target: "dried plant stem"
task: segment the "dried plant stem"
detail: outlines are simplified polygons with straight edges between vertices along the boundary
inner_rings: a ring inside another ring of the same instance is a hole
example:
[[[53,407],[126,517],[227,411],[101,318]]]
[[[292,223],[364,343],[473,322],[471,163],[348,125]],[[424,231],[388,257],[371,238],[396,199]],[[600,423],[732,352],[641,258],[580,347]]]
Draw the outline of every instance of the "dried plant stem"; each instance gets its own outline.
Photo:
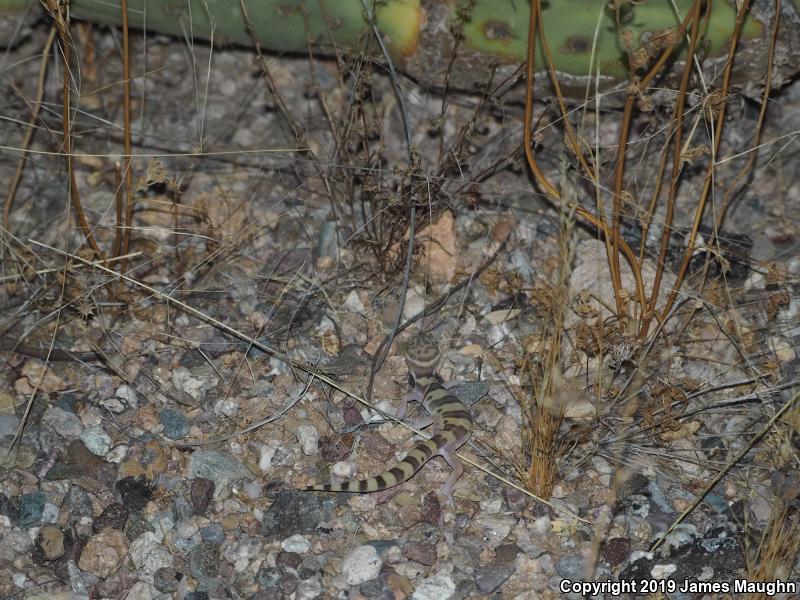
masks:
[[[50,52],[57,33],[57,28],[53,25],[43,48],[39,68],[39,72],[37,80],[36,97],[31,109],[31,116],[21,144],[22,153],[11,181],[5,199],[3,209],[3,227],[10,232],[10,216],[17,190],[27,161],[29,148],[36,129],[35,125],[40,113],[44,94],[44,86]]]

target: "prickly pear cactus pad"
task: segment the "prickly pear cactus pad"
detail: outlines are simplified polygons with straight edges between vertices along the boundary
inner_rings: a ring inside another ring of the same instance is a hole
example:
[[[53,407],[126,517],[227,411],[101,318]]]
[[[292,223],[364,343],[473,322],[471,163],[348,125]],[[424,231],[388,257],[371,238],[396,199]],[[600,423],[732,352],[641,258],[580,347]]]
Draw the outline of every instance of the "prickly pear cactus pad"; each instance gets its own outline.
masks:
[[[129,25],[149,31],[209,40],[215,43],[260,44],[264,49],[281,52],[306,52],[310,44],[317,54],[368,49],[377,60],[383,60],[370,30],[367,6],[394,62],[408,74],[427,86],[442,87],[446,80],[451,88],[469,90],[498,84],[512,76],[525,59],[531,2],[523,0],[246,0],[242,1],[128,0]],[[542,18],[553,61],[566,94],[583,95],[589,76],[605,90],[622,84],[629,77],[627,52],[651,61],[672,37],[695,0],[642,0],[635,2],[584,0],[550,0],[543,3]],[[772,86],[778,86],[800,70],[800,0],[783,1],[777,16],[773,0],[754,0],[743,25],[733,79],[741,85],[757,85],[764,73],[772,23],[780,19]],[[736,16],[736,3],[732,0],[714,1],[700,47],[707,81],[722,70]],[[71,17],[115,26],[121,22],[120,0],[70,0]],[[0,22],[7,22],[23,8],[31,13],[41,9],[39,2],[28,0],[0,0]],[[537,50],[537,69],[543,69],[541,45]],[[672,72],[680,68],[680,52],[672,63]],[[540,94],[548,93],[540,85]]]

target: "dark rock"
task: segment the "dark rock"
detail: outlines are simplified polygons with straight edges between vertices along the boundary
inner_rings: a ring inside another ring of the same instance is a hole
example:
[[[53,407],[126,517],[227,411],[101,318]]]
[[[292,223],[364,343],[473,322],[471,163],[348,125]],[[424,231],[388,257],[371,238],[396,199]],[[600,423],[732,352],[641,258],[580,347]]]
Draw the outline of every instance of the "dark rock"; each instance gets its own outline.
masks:
[[[602,554],[605,560],[612,566],[617,566],[627,559],[631,550],[631,544],[629,539],[624,537],[610,538],[604,545],[602,549]]]
[[[193,577],[202,583],[215,579],[220,576],[220,550],[219,545],[202,542],[195,547],[189,555],[188,560],[190,571]]]
[[[276,560],[276,567],[281,569],[288,568],[297,569],[301,563],[302,558],[299,554],[292,552],[287,552],[283,551],[278,553]]]
[[[310,533],[314,531],[320,523],[331,518],[337,504],[346,501],[343,497],[327,495],[311,494],[290,490],[280,491],[275,501],[265,514],[262,523],[262,534],[273,539],[283,539],[292,535]]]
[[[163,593],[172,593],[176,592],[182,577],[174,568],[166,567],[160,567],[155,573],[153,583],[157,590]]]
[[[437,561],[437,555],[435,546],[429,543],[415,542],[408,542],[403,546],[402,553],[405,558],[427,566],[432,566]]]
[[[204,591],[197,591],[193,592],[189,592],[184,596],[185,600],[209,600],[210,597],[208,592]]]
[[[260,585],[266,589],[274,588],[280,591],[285,597],[291,594],[296,590],[298,582],[297,575],[290,570],[268,567],[260,569],[256,576],[256,580]]]
[[[187,435],[189,431],[189,424],[187,418],[181,412],[168,408],[163,408],[159,414],[159,419],[163,427],[163,434],[167,437],[174,440],[181,439]]]
[[[209,479],[203,478],[195,478],[191,483],[190,502],[195,515],[204,515],[213,497],[215,486],[214,482]]]
[[[4,493],[0,493],[0,514],[7,516],[12,522],[17,522],[19,518],[19,509],[13,501]]]
[[[663,545],[659,553],[650,558],[646,555],[628,565],[620,575],[620,579],[631,580],[640,580],[649,578],[654,567],[658,566],[667,568],[671,579],[678,581],[700,579],[702,574],[704,580],[729,580],[735,578],[737,573],[745,564],[734,523],[720,523],[710,528],[700,537],[695,536],[693,527],[687,529],[688,534],[677,537],[671,534],[667,543]]]
[[[129,512],[126,507],[119,503],[112,503],[106,507],[98,517],[93,521],[92,528],[93,533],[98,533],[107,528],[115,529],[123,532],[128,519]]]
[[[139,537],[142,534],[146,532],[153,532],[155,531],[152,525],[145,520],[138,512],[131,512],[128,516],[125,526],[124,532],[127,538],[132,541]]]
[[[483,594],[490,594],[496,591],[514,572],[514,565],[512,564],[494,562],[489,564],[476,567],[474,574],[475,582],[479,591]]]
[[[528,496],[522,492],[515,488],[506,486],[504,489],[504,493],[506,501],[509,507],[513,512],[518,513],[525,509],[528,503]]]
[[[512,563],[521,552],[522,554],[522,549],[514,543],[499,545],[495,550],[495,562],[502,563]]]
[[[131,476],[123,478],[116,483],[115,487],[121,499],[122,504],[130,511],[141,511],[153,496],[153,487],[151,482],[145,477],[140,475],[135,477]]]
[[[45,494],[40,491],[21,495],[19,501],[19,512],[17,521],[17,525],[24,528],[36,525],[40,523],[46,500]]]

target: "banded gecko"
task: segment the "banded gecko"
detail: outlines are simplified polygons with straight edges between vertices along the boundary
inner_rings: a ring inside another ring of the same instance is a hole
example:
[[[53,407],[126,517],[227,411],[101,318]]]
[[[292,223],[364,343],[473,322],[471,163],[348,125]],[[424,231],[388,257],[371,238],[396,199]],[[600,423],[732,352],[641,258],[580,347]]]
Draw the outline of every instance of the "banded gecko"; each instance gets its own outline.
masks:
[[[447,390],[449,386],[441,382],[435,371],[441,357],[438,347],[428,336],[419,336],[412,343],[405,355],[405,360],[414,382],[414,391],[403,396],[397,417],[401,419],[405,416],[408,401],[420,401],[430,416],[414,424],[421,428],[433,424],[435,433],[430,439],[419,442],[400,462],[390,469],[376,476],[358,480],[308,486],[304,490],[312,491],[365,493],[382,491],[407,481],[427,462],[436,456],[442,456],[453,470],[442,490],[449,503],[453,504],[452,489],[463,472],[463,467],[455,452],[470,438],[473,421],[469,409],[454,395]]]

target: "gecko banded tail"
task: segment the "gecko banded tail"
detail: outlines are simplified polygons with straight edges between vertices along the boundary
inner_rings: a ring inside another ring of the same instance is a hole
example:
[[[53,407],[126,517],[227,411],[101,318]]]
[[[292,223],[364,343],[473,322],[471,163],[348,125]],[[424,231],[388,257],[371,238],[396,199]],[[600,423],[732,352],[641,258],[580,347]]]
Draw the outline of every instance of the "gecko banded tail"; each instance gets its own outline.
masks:
[[[305,491],[349,492],[354,493],[364,493],[381,491],[393,487],[410,479],[425,463],[438,454],[439,450],[446,441],[445,437],[440,432],[428,440],[419,442],[406,456],[403,460],[390,469],[376,476],[358,480],[316,485],[306,487]]]

